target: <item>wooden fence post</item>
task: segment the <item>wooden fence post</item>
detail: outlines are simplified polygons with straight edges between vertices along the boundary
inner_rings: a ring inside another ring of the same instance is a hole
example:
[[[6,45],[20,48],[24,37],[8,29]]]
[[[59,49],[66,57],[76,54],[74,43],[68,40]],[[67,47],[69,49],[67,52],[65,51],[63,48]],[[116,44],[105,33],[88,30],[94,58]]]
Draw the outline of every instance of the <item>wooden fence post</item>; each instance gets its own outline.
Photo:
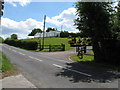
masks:
[[[38,49],[41,50],[42,50],[40,41],[38,44]]]
[[[39,44],[39,48],[41,51],[41,44]]]
[[[51,45],[49,45],[49,52],[51,52]]]
[[[65,51],[65,44],[61,44],[62,48],[62,51]]]

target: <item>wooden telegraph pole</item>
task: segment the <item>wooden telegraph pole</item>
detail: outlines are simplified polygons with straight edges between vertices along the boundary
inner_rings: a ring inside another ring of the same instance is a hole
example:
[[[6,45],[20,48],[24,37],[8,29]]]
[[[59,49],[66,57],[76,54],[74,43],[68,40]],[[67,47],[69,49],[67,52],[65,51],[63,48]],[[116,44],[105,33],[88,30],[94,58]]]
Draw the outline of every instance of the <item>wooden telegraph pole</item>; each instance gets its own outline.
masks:
[[[63,28],[63,25],[61,25],[61,32]]]
[[[45,25],[46,15],[44,16],[44,20],[43,31],[43,36],[42,45],[42,49],[44,49],[44,37],[45,29]]]

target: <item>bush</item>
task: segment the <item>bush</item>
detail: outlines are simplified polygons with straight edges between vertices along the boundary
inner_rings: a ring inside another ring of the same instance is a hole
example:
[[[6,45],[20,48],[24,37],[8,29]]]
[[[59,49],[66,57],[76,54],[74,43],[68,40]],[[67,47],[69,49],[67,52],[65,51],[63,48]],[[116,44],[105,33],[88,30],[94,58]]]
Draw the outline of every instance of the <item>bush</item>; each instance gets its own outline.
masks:
[[[7,39],[3,42],[9,45],[12,45],[13,46],[22,48],[30,50],[36,50],[38,47],[38,43],[35,41],[29,41],[15,40],[11,39]]]
[[[0,43],[3,43],[4,41],[4,40],[1,36],[0,38]]]
[[[21,43],[23,48],[30,50],[36,50],[38,46],[38,43],[35,41],[22,41],[22,43]]]

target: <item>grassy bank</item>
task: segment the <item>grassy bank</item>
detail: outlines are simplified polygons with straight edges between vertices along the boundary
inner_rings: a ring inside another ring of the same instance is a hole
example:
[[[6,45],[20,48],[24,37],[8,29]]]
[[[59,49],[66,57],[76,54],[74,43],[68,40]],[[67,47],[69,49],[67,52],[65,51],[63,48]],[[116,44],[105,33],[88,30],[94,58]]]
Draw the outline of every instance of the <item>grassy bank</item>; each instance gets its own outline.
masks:
[[[1,36],[0,38],[0,43],[3,43],[4,41],[4,40]]]
[[[69,46],[71,45],[69,43],[68,45],[68,40],[72,40],[68,38],[45,38],[44,40],[44,44],[47,45],[58,45],[65,44],[65,50],[69,50],[74,48]],[[37,41],[38,43],[43,41],[41,40],[43,39],[34,38],[32,39],[21,39],[25,41],[25,40],[29,41],[27,40],[32,41]],[[48,51],[47,48],[46,50],[42,50],[44,51]]]
[[[1,70],[2,76],[3,77],[9,76],[16,72],[17,69],[16,69],[14,65],[12,65],[10,61],[4,54],[0,52],[0,64],[1,68],[0,66]]]
[[[93,54],[93,52],[87,52],[89,53],[85,53],[89,55],[84,55],[82,59],[78,58],[80,57],[76,55],[78,54],[74,54],[70,56],[70,59],[74,61],[79,62],[83,64],[86,64],[91,66],[95,66],[98,67],[96,66],[103,67],[114,70],[120,71],[120,66],[110,65],[112,64],[102,63],[103,62],[99,63],[94,60],[94,56],[92,56]]]
[[[93,61],[94,60],[94,56],[92,56],[93,54],[93,52],[89,52],[85,54],[90,54],[88,55],[84,55],[82,59],[78,58],[80,57],[76,55],[78,54],[74,54],[70,56],[70,59],[74,61],[80,62],[81,61]]]

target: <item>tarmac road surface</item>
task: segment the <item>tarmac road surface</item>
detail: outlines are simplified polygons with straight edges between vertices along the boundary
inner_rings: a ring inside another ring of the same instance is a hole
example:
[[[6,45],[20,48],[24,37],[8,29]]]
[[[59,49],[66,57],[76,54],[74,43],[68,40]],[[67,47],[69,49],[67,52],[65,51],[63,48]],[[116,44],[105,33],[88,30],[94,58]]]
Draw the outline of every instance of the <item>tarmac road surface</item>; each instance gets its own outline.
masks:
[[[38,88],[118,88],[118,80],[120,76],[120,73],[116,71],[109,70],[101,67],[95,66],[91,66],[83,63],[79,63],[68,60],[61,59],[57,59],[53,57],[44,55],[45,54],[41,55],[37,54],[34,52],[24,50],[11,46],[4,44],[0,44],[1,47],[2,45],[2,49],[0,49],[11,61],[21,72],[24,76],[26,78]]]

